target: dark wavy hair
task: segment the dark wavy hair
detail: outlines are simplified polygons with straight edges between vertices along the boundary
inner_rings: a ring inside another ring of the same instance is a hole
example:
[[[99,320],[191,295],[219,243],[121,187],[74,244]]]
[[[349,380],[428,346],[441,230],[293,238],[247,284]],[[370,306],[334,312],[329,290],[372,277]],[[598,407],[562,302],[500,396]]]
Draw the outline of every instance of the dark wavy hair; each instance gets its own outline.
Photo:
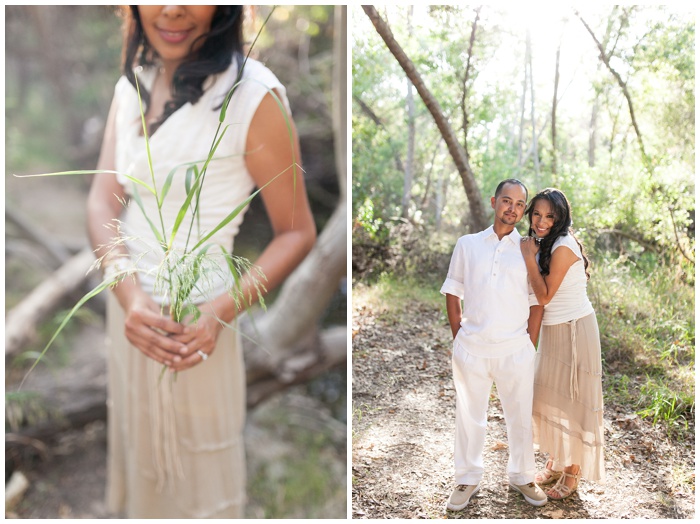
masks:
[[[580,247],[587,279],[591,278],[588,270],[589,262],[582,244],[576,237],[573,232],[572,225],[572,216],[570,203],[564,193],[557,189],[552,188],[548,188],[539,192],[533,197],[525,211],[530,224],[528,234],[534,236],[534,232],[532,229],[532,216],[536,202],[540,200],[546,200],[551,204],[554,217],[554,224],[551,229],[549,234],[541,240],[539,261],[540,271],[543,276],[549,275],[552,252],[552,246],[559,237],[570,235]]]
[[[217,6],[212,21],[210,31],[193,43],[190,55],[177,69],[174,74],[172,89],[172,100],[166,103],[163,113],[149,128],[149,132],[153,132],[174,112],[188,102],[195,104],[204,92],[203,86],[207,77],[225,71],[231,64],[233,56],[239,56],[238,65],[242,65],[243,41],[243,6],[238,5]],[[122,72],[128,79],[130,83],[136,87],[136,74],[134,70],[136,66],[155,66],[158,62],[157,52],[150,45],[145,35],[137,6],[131,5],[125,12],[125,17],[123,33]],[[139,87],[144,105],[148,107],[151,95],[143,88],[143,83],[139,78]],[[202,45],[194,52],[200,39],[204,39]]]

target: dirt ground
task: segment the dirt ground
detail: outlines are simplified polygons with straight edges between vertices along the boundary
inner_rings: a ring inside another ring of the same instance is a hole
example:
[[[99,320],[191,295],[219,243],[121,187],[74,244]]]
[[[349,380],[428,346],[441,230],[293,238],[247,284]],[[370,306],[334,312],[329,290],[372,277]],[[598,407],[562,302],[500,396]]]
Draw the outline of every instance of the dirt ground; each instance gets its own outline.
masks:
[[[454,415],[455,398],[451,370],[449,326],[444,312],[414,304],[407,305],[400,313],[388,312],[366,299],[361,285],[353,287],[353,369],[352,516],[357,519],[394,518],[642,518],[647,519],[674,518],[695,519],[695,453],[693,440],[682,443],[670,441],[663,430],[619,406],[605,403],[606,481],[604,486],[582,480],[577,494],[564,501],[551,501],[540,509],[529,505],[519,493],[509,489],[506,474],[508,451],[504,420],[495,389],[489,406],[487,437],[484,454],[485,472],[480,491],[465,509],[459,512],[446,512],[445,503],[454,486],[453,477]],[[544,465],[544,457],[537,455],[538,465]]]

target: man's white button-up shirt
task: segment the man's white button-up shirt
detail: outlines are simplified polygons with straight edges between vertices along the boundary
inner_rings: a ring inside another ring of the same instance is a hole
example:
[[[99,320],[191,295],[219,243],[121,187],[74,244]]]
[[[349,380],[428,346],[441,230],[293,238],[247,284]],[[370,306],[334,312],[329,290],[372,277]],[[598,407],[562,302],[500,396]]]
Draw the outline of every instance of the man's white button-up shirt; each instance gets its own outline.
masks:
[[[502,356],[523,347],[528,341],[527,327],[529,315],[529,290],[527,270],[520,248],[521,235],[515,230],[499,240],[492,226],[484,231],[459,238],[453,253],[447,277],[441,289],[441,294],[450,294],[464,300],[463,316],[456,339],[471,353],[481,356]]]

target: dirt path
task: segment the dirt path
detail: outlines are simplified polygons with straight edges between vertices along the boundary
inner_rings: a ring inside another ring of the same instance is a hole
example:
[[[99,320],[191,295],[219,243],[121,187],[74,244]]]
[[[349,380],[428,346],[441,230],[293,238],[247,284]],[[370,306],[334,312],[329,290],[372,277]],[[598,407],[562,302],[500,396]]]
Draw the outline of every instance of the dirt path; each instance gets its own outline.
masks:
[[[449,329],[444,312],[418,304],[410,305],[399,314],[386,312],[364,299],[361,288],[353,293],[353,467],[352,514],[354,518],[694,518],[694,446],[692,442],[681,444],[669,441],[664,432],[618,406],[605,404],[606,471],[608,479],[605,487],[583,480],[576,495],[564,501],[550,502],[542,508],[533,508],[517,493],[509,489],[505,472],[508,453],[505,425],[497,395],[493,392],[489,408],[487,437],[484,454],[486,472],[479,493],[462,512],[445,512],[445,501],[453,488],[454,394],[451,372]],[[537,456],[538,464],[544,464],[543,457]]]

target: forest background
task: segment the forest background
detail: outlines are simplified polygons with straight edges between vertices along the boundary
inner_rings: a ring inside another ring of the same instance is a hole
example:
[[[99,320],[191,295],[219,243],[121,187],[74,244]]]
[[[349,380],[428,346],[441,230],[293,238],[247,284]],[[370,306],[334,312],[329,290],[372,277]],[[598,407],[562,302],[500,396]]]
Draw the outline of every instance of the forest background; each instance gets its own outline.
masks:
[[[400,405],[430,417],[414,400],[426,386],[415,385],[430,371],[431,355],[449,353],[449,327],[440,290],[457,237],[486,228],[493,220],[489,200],[499,180],[515,176],[528,186],[531,196],[545,187],[559,187],[572,202],[574,230],[583,243],[593,266],[588,289],[601,328],[606,410],[606,437],[612,448],[632,420],[635,427],[662,431],[670,446],[694,457],[695,399],[695,17],[693,9],[670,6],[548,6],[546,10],[512,4],[507,7],[489,6],[353,7],[351,11],[353,135],[352,173],[353,323],[353,512],[363,517],[436,516],[450,490],[447,471],[444,492],[411,498],[412,489],[405,488],[403,504],[377,487],[372,465],[400,445]],[[662,492],[694,494],[694,460],[678,465],[666,459]],[[411,446],[423,448],[417,420],[410,420]],[[426,470],[423,478],[412,464],[399,479],[418,477],[436,483]],[[439,395],[449,393],[449,368],[431,372],[446,383]],[[633,467],[640,456],[629,449],[618,463]],[[433,332],[444,337],[431,342],[421,338]],[[526,218],[517,226],[522,235],[528,231]]]
[[[5,11],[6,46],[5,51],[5,162],[6,458],[6,481],[21,471],[30,486],[20,501],[14,500],[11,514],[23,517],[104,517],[105,377],[103,302],[94,298],[70,324],[18,393],[15,388],[66,313],[91,285],[83,281],[90,255],[86,237],[85,204],[91,176],[14,179],[12,175],[95,168],[107,113],[120,72],[121,20],[113,6],[6,6]],[[339,118],[345,114],[345,9],[332,6],[277,6],[251,54],[272,69],[286,87],[300,138],[306,183],[319,235],[317,247],[282,289],[268,297],[268,314],[255,321],[270,354],[246,344],[249,415],[245,433],[248,458],[248,517],[344,518],[346,514],[347,428],[346,375],[347,346],[345,281],[347,232],[345,131]],[[261,199],[254,199],[236,241],[236,254],[253,259],[272,236]],[[250,43],[271,9],[261,5],[247,14],[246,36]]]

